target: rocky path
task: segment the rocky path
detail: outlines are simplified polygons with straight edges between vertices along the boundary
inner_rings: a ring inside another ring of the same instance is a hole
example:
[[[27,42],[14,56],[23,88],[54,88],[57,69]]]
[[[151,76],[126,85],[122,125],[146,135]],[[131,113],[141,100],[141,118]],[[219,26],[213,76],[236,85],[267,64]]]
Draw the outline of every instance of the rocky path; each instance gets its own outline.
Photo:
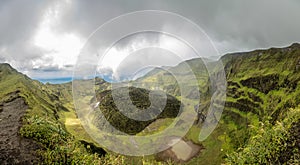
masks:
[[[11,164],[37,164],[38,158],[34,152],[39,148],[37,144],[31,140],[23,138],[19,135],[19,130],[22,125],[22,118],[25,112],[28,107],[22,97],[18,96],[18,93],[13,93],[8,97],[10,98],[8,101],[0,103],[0,165]]]

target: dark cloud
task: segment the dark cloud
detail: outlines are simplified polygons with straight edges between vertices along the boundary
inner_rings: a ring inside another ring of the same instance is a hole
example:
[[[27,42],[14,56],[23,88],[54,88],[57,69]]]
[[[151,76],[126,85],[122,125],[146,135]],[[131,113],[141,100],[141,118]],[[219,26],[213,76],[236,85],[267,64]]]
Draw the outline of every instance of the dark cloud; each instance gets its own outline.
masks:
[[[58,72],[64,70],[62,69],[57,66],[44,66],[40,67],[31,69],[34,71],[49,72]]]
[[[43,1],[29,0],[25,1],[9,0],[1,0],[0,5],[0,61],[5,61],[9,62],[19,69],[30,72],[33,67],[37,68],[33,61],[42,61],[39,65],[41,69],[44,67],[55,65],[54,60],[49,57],[45,57],[46,51],[32,44],[31,40],[43,19],[46,12],[55,8],[61,13],[51,28],[55,30],[58,34],[75,33],[85,39],[97,28],[105,22],[122,14],[139,10],[164,10],[180,14],[195,22],[209,35],[216,45],[218,50],[223,54],[230,52],[241,51],[274,46],[285,46],[295,42],[300,42],[300,22],[298,21],[300,16],[300,2],[297,0],[271,0],[273,1],[261,0],[244,1],[236,0],[229,1],[221,0],[212,0],[208,1],[200,0],[189,0],[185,1],[179,0],[133,0],[129,1],[119,0],[97,0],[85,1],[81,0],[49,1]],[[68,70],[72,68],[72,65],[63,67]],[[135,20],[141,23],[150,20]],[[125,27],[116,27],[119,28],[127,28]],[[61,73],[58,69],[57,73]]]
[[[66,77],[70,77],[70,75],[72,75],[73,70],[73,66],[66,66],[62,67],[62,68],[57,65],[53,65],[47,66],[41,65],[38,67],[29,69],[29,71],[27,68],[26,73],[31,77],[40,79],[41,78],[53,78]]]
[[[50,2],[44,1],[19,1],[14,0],[10,1],[1,1],[0,4],[1,8],[0,9],[0,18],[1,22],[0,31],[0,45],[5,46],[16,43],[21,42],[25,42],[35,32],[36,28],[40,21],[43,16],[43,12],[48,6]]]
[[[36,47],[30,43],[30,40],[36,31],[38,26],[42,20],[44,13],[49,6],[56,2],[54,1],[37,1],[33,0],[23,1],[12,0],[10,1],[0,1],[0,50],[3,50],[0,55],[3,58],[19,69],[24,68],[30,67],[31,60],[43,57],[43,52],[40,48]]]
[[[64,65],[64,68],[73,68],[75,66],[70,64],[68,65]]]
[[[63,24],[64,29],[71,29],[85,36],[87,36],[104,22],[121,14],[139,10],[164,10],[180,14],[195,22],[205,30],[208,34],[216,43],[222,53],[230,51],[237,51],[245,49],[250,49],[274,46],[284,46],[294,42],[299,42],[300,35],[298,31],[300,28],[300,22],[298,21],[300,14],[300,2],[295,0],[286,0],[288,1],[277,0],[269,1],[265,0],[239,1],[240,0],[226,1],[213,0],[207,1],[197,1],[167,0],[163,1],[153,0],[146,0],[142,1],[138,0],[126,1],[91,1],[73,1],[72,7],[68,13],[63,18]],[[141,22],[149,20],[136,20]]]

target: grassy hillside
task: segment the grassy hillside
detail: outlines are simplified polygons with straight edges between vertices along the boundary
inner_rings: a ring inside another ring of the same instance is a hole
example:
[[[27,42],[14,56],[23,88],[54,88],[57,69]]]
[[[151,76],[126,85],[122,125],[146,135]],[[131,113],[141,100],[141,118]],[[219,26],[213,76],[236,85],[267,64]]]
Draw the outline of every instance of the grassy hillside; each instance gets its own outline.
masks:
[[[213,133],[208,139],[201,143],[205,148],[199,156],[190,161],[190,164],[224,163],[224,159],[228,157],[228,162],[233,163],[235,159],[231,157],[238,150],[247,150],[246,148],[253,143],[251,139],[258,133],[253,131],[252,128],[259,128],[262,123],[269,123],[274,126],[277,123],[288,119],[288,113],[290,108],[297,108],[299,105],[299,91],[300,49],[299,44],[294,44],[286,48],[273,48],[265,50],[260,50],[244,53],[237,53],[225,55],[221,59],[224,64],[228,84],[226,105],[219,125]],[[149,90],[154,83],[158,83],[160,88],[179,99],[181,98],[178,85],[174,81],[174,77],[163,70],[155,69],[143,77],[131,83],[139,85]],[[201,109],[207,111],[211,95],[210,82],[207,71],[203,62],[200,58],[187,61],[195,74],[199,85],[201,96],[206,96],[201,98]],[[199,144],[198,137],[202,123],[193,126],[185,138],[190,140]],[[153,122],[148,128],[160,130],[162,125],[170,123],[169,119],[164,119]],[[178,73],[184,79],[186,75],[181,70],[183,64],[180,64],[173,68],[168,68],[174,73]],[[103,109],[110,109],[111,104],[101,104]],[[107,82],[105,87],[97,89],[109,89]],[[207,67],[212,67],[214,63],[210,62]],[[216,68],[214,73],[218,73],[218,68]],[[292,148],[298,148],[293,145]],[[294,121],[295,125],[298,121]]]
[[[15,152],[24,153],[31,153],[31,155],[24,155],[24,157],[5,158],[1,158],[1,163],[23,163],[28,164],[32,163],[36,164],[38,162],[47,164],[60,163],[66,164],[81,163],[89,164],[104,161],[90,150],[87,150],[82,142],[78,141],[70,134],[66,130],[63,123],[59,122],[59,112],[68,110],[59,99],[59,96],[44,85],[36,81],[31,80],[26,76],[18,72],[7,64],[0,64],[0,97],[1,113],[9,113],[18,114],[18,116],[11,115],[7,117],[2,117],[6,114],[1,115],[1,124],[7,121],[19,123],[19,127],[16,129],[12,129],[14,126],[8,124],[6,129],[12,130],[17,132],[12,132],[21,142],[21,144],[12,146],[11,155]],[[22,140],[28,146],[27,142],[35,145],[34,149],[24,148]],[[18,102],[19,106],[11,107],[10,104],[17,104]],[[1,147],[6,146],[5,142],[1,143]],[[5,134],[1,134],[1,138],[6,136]],[[1,155],[4,154],[5,151],[1,150]]]
[[[265,50],[258,50],[246,53],[238,53],[225,55],[221,59],[225,65],[225,70],[227,74],[228,85],[227,94],[227,99],[223,116],[224,123],[228,125],[225,137],[231,146],[226,153],[230,156],[236,149],[247,151],[249,146],[254,147],[259,147],[267,149],[269,145],[275,145],[275,142],[268,141],[260,146],[256,146],[252,139],[258,136],[257,134],[261,134],[262,138],[268,138],[268,133],[253,133],[251,127],[260,128],[261,123],[268,126],[268,130],[272,130],[274,125],[278,122],[287,120],[292,117],[288,115],[289,109],[298,107],[300,103],[299,97],[300,91],[299,85],[300,75],[299,69],[300,59],[300,48],[299,44],[294,44],[286,48],[273,48]],[[285,163],[289,158],[278,160],[280,155],[271,155],[274,153],[269,153],[269,155],[265,155],[266,150],[261,150],[260,154],[266,157],[257,159],[256,163],[271,162],[276,163]],[[280,137],[276,137],[276,131],[274,139],[280,140]],[[297,149],[296,144],[292,147]],[[300,122],[295,119],[295,123]],[[279,145],[278,148],[285,147]],[[287,126],[286,130],[290,130]],[[295,159],[291,157],[290,159]]]
[[[102,111],[103,115],[109,122],[113,126],[119,130],[128,134],[134,135],[144,130],[147,126],[153,122],[158,119],[167,118],[175,118],[179,113],[180,107],[180,103],[177,99],[170,95],[167,96],[166,105],[162,111],[156,118],[151,120],[145,121],[140,121],[129,118],[120,112],[117,107],[113,100],[112,91],[106,91],[97,94],[97,98],[100,102],[99,109],[95,113],[94,123],[102,129],[105,129],[103,125],[105,123],[100,123],[101,119],[98,118],[102,116],[98,111]],[[156,107],[157,105],[150,107],[151,103],[149,99],[149,95],[150,91],[145,89],[130,87],[129,90],[129,94],[130,98],[133,103],[133,105],[137,107],[139,111],[143,111],[148,108],[153,111],[160,109],[160,107]],[[125,88],[115,89],[118,94],[114,97],[119,97],[124,98],[125,92]],[[127,109],[122,109],[127,113],[132,112],[132,109],[128,109],[128,105],[125,104],[120,106]],[[162,96],[157,95],[155,98],[156,102],[162,100]],[[146,114],[151,116],[155,114]]]
[[[240,148],[247,146],[250,138],[253,134],[250,127],[259,127],[260,123],[265,123],[276,124],[276,122],[284,120],[289,117],[287,115],[290,108],[297,108],[300,103],[299,95],[300,89],[299,85],[300,75],[300,44],[294,44],[285,48],[274,48],[263,50],[257,50],[252,52],[227,54],[220,59],[224,64],[228,84],[227,93],[227,97],[224,111],[219,125],[215,131],[203,144],[206,149],[202,154],[208,157],[215,157],[212,155],[217,155],[224,158]],[[204,109],[208,109],[208,103],[211,96],[210,82],[204,63],[199,59],[194,59],[186,62],[190,65],[198,80],[201,94],[202,98],[201,102]],[[140,83],[144,83],[146,87],[148,83],[159,82],[163,84],[162,88],[172,94],[178,97],[178,86],[170,84],[173,75],[167,74],[167,71],[155,70],[144,77],[139,79]],[[196,139],[195,136],[199,133],[201,124],[198,126],[194,126],[186,137]],[[196,162],[202,164],[211,162],[212,160],[200,156]],[[174,72],[180,72],[181,63],[173,68],[168,69]],[[211,61],[207,67],[211,67],[215,64]],[[213,74],[217,74],[219,68],[215,68]],[[223,162],[220,158],[217,163]]]
[[[153,88],[154,83],[156,85],[161,89],[174,96],[180,96],[180,89],[176,79],[183,80],[186,82],[190,82],[188,81],[194,77],[191,75],[195,75],[196,79],[198,80],[198,84],[200,91],[201,97],[205,96],[206,97],[207,97],[209,88],[209,76],[205,65],[202,59],[192,59],[194,60],[189,60],[179,64],[177,66],[173,67],[168,67],[168,69],[167,70],[155,69],[150,72],[144,76],[136,80],[133,84],[138,84],[145,88]],[[191,88],[187,95],[182,97],[193,97],[193,89]],[[187,84],[191,86],[196,85],[194,84]],[[190,68],[186,67],[189,66]]]
[[[256,50],[251,52],[227,54],[220,59],[224,65],[228,84],[226,104],[219,124],[213,133],[204,142],[199,142],[198,138],[202,123],[196,123],[184,138],[204,147],[199,155],[186,164],[264,164],[268,163],[277,164],[292,163],[299,164],[299,137],[300,119],[299,115],[300,93],[300,44],[294,44],[285,48],[273,48],[265,50]],[[7,64],[0,64],[0,123],[3,130],[14,130],[13,139],[21,139],[19,144],[13,144],[14,150],[8,150],[7,133],[2,132],[0,138],[1,155],[14,155],[10,153],[20,152],[19,157],[10,158],[6,156],[0,156],[0,161],[13,163],[13,159],[24,163],[40,161],[47,164],[160,164],[155,160],[155,156],[145,157],[128,157],[114,154],[101,149],[101,145],[95,143],[84,130],[75,112],[72,96],[72,83],[53,85],[49,84],[45,85],[33,80],[18,72]],[[136,81],[129,82],[136,85],[140,88],[130,87],[130,97],[135,105],[142,111],[150,106],[149,97],[149,92],[158,88],[168,92],[167,105],[159,119],[142,122],[130,119],[120,113],[113,102],[110,84],[101,79],[97,78],[95,88],[100,107],[95,113],[101,110],[105,117],[118,129],[129,134],[146,134],[148,130],[163,130],[177,115],[181,98],[187,101],[191,100],[196,96],[189,82],[190,74],[195,74],[201,94],[201,104],[200,108],[205,113],[208,109],[212,92],[211,82],[206,67],[201,59],[193,59],[186,62],[191,68],[193,72],[185,72],[184,63],[174,67],[169,67],[165,70],[156,69]],[[179,87],[169,70],[188,82],[186,95],[181,96]],[[23,159],[26,155],[26,146],[33,156],[28,159]],[[212,74],[217,75],[220,68],[214,68]],[[209,61],[207,67],[211,67],[215,65],[214,61]]]
[[[292,46],[280,49],[278,48],[273,48],[266,50],[261,50],[245,53],[239,53],[227,55],[221,58],[225,64],[225,68],[227,75],[228,84],[226,108],[223,116],[230,122],[234,121],[237,128],[233,128],[229,131],[229,135],[238,142],[233,146],[240,147],[245,143],[249,134],[247,130],[249,124],[257,125],[259,121],[268,121],[273,124],[277,121],[285,118],[289,108],[295,108],[299,106],[300,102],[300,90],[299,86],[300,74],[300,48],[299,44],[293,44]],[[243,131],[239,132],[234,129],[236,129]],[[245,136],[237,135],[241,134]]]

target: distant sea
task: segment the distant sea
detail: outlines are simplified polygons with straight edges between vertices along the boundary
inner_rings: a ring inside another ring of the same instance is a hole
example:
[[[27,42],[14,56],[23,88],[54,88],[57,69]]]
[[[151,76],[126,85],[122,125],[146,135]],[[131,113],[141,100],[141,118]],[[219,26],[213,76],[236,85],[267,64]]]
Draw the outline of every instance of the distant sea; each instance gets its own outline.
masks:
[[[72,81],[72,77],[64,77],[62,78],[35,78],[35,80],[37,80],[45,84],[47,83],[54,84],[60,84],[67,83]]]
[[[53,84],[61,84],[71,82],[73,79],[73,77],[63,77],[61,78],[34,78],[32,79],[37,80],[44,84],[48,83]],[[118,82],[114,80],[109,76],[97,75],[95,76],[103,79],[108,82]],[[96,77],[92,76],[89,76],[85,78],[89,79],[93,79]],[[124,80],[126,80],[125,77]]]

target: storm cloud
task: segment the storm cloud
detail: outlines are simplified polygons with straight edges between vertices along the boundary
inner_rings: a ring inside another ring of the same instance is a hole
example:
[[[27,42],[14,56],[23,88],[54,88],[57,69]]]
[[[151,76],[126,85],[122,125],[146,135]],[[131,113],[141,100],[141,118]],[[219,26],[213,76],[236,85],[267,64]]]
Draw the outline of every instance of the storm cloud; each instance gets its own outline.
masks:
[[[216,46],[221,55],[231,52],[252,50],[257,48],[282,47],[295,42],[300,42],[300,21],[298,21],[300,16],[300,1],[294,0],[255,0],[249,1],[231,0],[233,1],[217,0],[204,1],[192,0],[185,1],[179,0],[133,0],[129,1],[117,0],[106,1],[102,0],[83,1],[79,0],[49,1],[42,1],[30,0],[26,1],[10,0],[4,0],[0,2],[0,62],[7,62],[11,64],[19,70],[33,77],[40,76],[48,76],[59,77],[72,74],[72,66],[75,64],[78,50],[72,52],[72,47],[78,47],[83,46],[91,33],[96,30],[99,26],[113,18],[126,13],[141,10],[160,10],[173,12],[181,15],[189,19],[199,25],[208,35]],[[51,70],[56,70],[50,74],[41,74],[47,72]],[[51,44],[47,46],[47,40],[52,40]],[[142,23],[147,20],[136,20]],[[74,43],[67,43],[70,41],[74,41]]]

